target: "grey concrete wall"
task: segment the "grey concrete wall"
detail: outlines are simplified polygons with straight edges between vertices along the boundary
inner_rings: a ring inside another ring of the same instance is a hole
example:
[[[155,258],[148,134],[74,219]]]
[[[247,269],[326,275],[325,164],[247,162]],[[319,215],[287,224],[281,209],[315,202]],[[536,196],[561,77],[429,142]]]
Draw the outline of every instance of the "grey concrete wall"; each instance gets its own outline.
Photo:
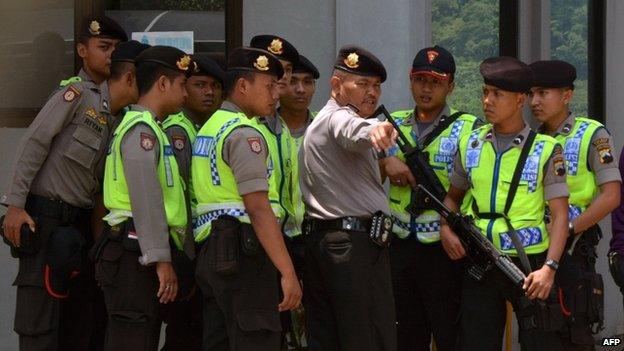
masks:
[[[256,34],[274,34],[282,36],[292,43],[300,52],[311,60],[319,69],[321,76],[317,82],[317,92],[313,100],[312,108],[317,110],[321,108],[329,97],[329,79],[336,54],[340,47],[346,44],[356,44],[368,49],[380,58],[388,70],[388,80],[382,86],[382,102],[391,109],[411,107],[413,103],[408,86],[409,82],[408,73],[413,57],[419,49],[430,43],[430,1],[398,0],[393,1],[321,0],[316,1],[292,0],[287,2],[273,1],[245,0],[244,4],[243,19],[243,43],[248,44],[250,39]]]
[[[11,257],[8,248],[4,243],[0,243],[0,291],[2,291],[0,302],[0,346],[3,351],[18,351],[18,340],[17,336],[13,331],[13,320],[15,305],[15,289],[12,285],[13,280],[17,272],[17,260]],[[20,128],[0,128],[0,165],[3,165],[0,169],[0,191],[3,191],[8,179],[8,172],[13,161],[16,148],[25,130]],[[0,205],[0,215],[5,214],[5,207]]]

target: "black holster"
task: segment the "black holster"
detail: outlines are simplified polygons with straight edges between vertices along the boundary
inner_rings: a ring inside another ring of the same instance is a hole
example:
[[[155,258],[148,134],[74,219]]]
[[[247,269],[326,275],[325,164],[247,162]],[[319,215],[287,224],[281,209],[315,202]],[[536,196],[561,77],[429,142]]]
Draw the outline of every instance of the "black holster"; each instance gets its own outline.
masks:
[[[4,221],[5,216],[0,216],[0,235],[3,238],[3,242],[10,247],[11,257],[18,258],[22,255],[31,255],[35,254],[40,251],[41,241],[39,236],[32,232],[27,224],[23,224],[20,230],[20,247],[15,247],[12,242],[7,239],[5,235],[3,227],[1,226]],[[35,223],[35,228],[39,227],[37,217],[31,217]]]
[[[261,246],[259,241],[251,225],[246,223],[242,223],[235,217],[224,215],[212,221],[210,235],[207,241],[204,245],[208,245],[206,256],[208,265],[213,271],[221,275],[231,275],[237,273],[240,262],[240,255],[250,256],[254,256],[260,252]]]
[[[58,226],[52,232],[47,242],[46,262],[44,274],[44,278],[45,288],[51,296],[58,298],[66,298],[69,293],[71,279],[79,274],[81,265],[82,249],[85,244],[85,240],[81,234],[76,228],[69,226]]]
[[[538,329],[544,331],[566,331],[567,327],[566,320],[557,299],[556,289],[553,288],[549,297],[546,301],[535,302],[530,300],[525,296],[519,297],[516,314],[521,331],[522,330]]]

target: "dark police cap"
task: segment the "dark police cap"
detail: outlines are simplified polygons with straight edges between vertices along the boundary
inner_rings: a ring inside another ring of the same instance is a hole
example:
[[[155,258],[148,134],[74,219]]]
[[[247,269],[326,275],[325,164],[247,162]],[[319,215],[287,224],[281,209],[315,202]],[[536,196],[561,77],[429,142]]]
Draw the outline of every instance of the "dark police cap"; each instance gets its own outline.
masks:
[[[98,16],[96,17],[90,17],[86,18],[83,24],[81,34],[89,38],[93,37],[102,38],[117,39],[121,41],[127,41],[128,39],[126,32],[123,29],[117,22],[110,18],[105,16]]]
[[[335,63],[334,68],[358,75],[369,76],[375,76],[380,77],[382,82],[386,81],[387,74],[384,66],[378,58],[368,51],[360,47],[353,45],[345,45],[340,49]]]
[[[548,88],[563,88],[568,87],[573,88],[576,77],[576,70],[574,66],[567,62],[560,60],[549,60],[547,61],[537,61],[529,65],[529,66],[533,73],[533,86]]]
[[[284,73],[282,66],[277,57],[267,51],[258,48],[240,47],[231,52],[228,58],[227,67],[227,71],[236,70],[242,70],[257,73],[261,73],[275,75],[279,79],[281,79]]]
[[[184,74],[190,76],[194,70],[196,64],[193,61],[191,57],[179,49],[169,46],[153,46],[143,51],[140,55],[138,55],[135,60],[137,65],[139,66],[143,63],[155,63],[170,69]]]
[[[312,75],[314,79],[318,79],[320,75],[318,70],[312,62],[308,60],[305,56],[301,55],[299,56],[299,60],[293,67],[293,73],[308,73]]]
[[[418,52],[413,61],[412,66],[412,74],[421,73],[430,74],[443,79],[447,79],[454,75],[456,70],[456,66],[452,54],[442,47],[435,45],[437,46],[424,48]]]
[[[114,50],[111,55],[111,62],[128,62],[133,63],[135,62],[135,58],[145,50],[151,47],[151,46],[147,44],[141,43],[135,40],[124,42],[119,43]]]
[[[197,65],[197,69],[193,73],[193,75],[207,75],[212,77],[217,80],[223,85],[224,76],[225,72],[216,61],[207,54],[195,54],[191,57]]]
[[[250,47],[257,48],[268,51],[277,57],[278,59],[288,61],[294,64],[299,60],[299,54],[295,47],[286,40],[280,37],[273,35],[257,35],[252,38],[250,42]]]
[[[525,93],[529,91],[532,85],[532,72],[528,65],[518,59],[511,57],[502,56],[489,58],[483,61],[480,65],[480,72],[483,77],[485,84],[491,85],[507,91]]]

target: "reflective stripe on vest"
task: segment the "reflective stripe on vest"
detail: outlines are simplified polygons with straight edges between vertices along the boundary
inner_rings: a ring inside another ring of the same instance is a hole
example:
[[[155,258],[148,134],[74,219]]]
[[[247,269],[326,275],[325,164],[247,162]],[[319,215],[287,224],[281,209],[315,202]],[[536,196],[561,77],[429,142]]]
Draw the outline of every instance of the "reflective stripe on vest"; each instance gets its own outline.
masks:
[[[133,127],[141,122],[152,129],[159,143],[159,158],[157,166],[157,174],[162,189],[167,223],[170,229],[170,234],[178,249],[182,249],[182,239],[179,235],[184,233],[184,229],[187,224],[187,216],[183,181],[179,176],[178,166],[167,138],[163,131],[149,112],[129,111],[124,116],[122,121],[113,134],[106,159],[104,181],[104,202],[106,207],[110,212],[104,219],[111,225],[117,224],[132,216],[132,211],[128,188],[124,173],[124,168],[121,155],[121,143],[125,134]]]
[[[411,189],[407,187],[398,187],[391,184],[389,193],[390,207],[395,223],[393,230],[398,237],[406,239],[411,233],[415,234],[418,240],[423,243],[433,243],[439,241],[440,217],[436,211],[425,211],[415,219],[406,210],[411,200]],[[463,136],[469,134],[478,118],[468,114],[464,114],[459,117],[435,138],[423,151],[429,153],[429,163],[447,191],[450,185],[449,176],[453,166],[453,161],[459,140]],[[412,126],[402,124],[413,114],[413,110],[405,110],[392,113],[392,115],[402,131],[408,138],[413,145],[419,142]],[[401,161],[405,160],[404,155],[400,150],[396,149],[396,155]],[[451,109],[451,115],[457,111]]]
[[[513,146],[501,153],[497,153],[491,141],[486,141],[485,137],[492,129],[492,125],[486,125],[474,131],[469,135],[462,138],[460,142],[460,152],[462,164],[469,176],[472,187],[472,196],[480,212],[491,212],[502,213],[504,208],[512,178],[521,152],[521,148]],[[550,242],[544,221],[545,208],[543,180],[544,176],[544,168],[557,142],[554,138],[539,133],[530,149],[529,155],[523,169],[518,189],[508,214],[512,224],[519,233],[527,254],[536,254],[546,251]],[[509,230],[503,218],[491,220],[476,218],[475,223],[496,247],[511,255],[517,255],[516,251],[510,243]],[[467,212],[476,217],[472,208]]]

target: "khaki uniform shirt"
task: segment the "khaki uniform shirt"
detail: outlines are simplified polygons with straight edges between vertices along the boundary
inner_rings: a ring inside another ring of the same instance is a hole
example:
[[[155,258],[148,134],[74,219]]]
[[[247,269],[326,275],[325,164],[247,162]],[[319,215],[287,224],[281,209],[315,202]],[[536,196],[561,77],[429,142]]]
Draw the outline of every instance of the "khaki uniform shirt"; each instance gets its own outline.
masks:
[[[368,217],[380,210],[386,213],[390,213],[387,197],[383,187],[376,152],[371,143],[369,133],[378,122],[376,119],[365,119],[356,114],[350,107],[341,106],[331,98],[309,126],[299,152],[300,185],[307,213],[311,218],[326,219],[333,219],[348,216]]]
[[[89,208],[93,206],[94,193],[99,190],[101,185],[102,161],[106,153],[110,126],[113,121],[109,111],[109,95],[107,83],[97,85],[91,81],[83,81],[70,84],[54,93],[44,106],[26,132],[16,152],[15,159],[6,190],[0,199],[2,204],[24,208],[28,192],[51,199],[64,202],[80,208]]]

